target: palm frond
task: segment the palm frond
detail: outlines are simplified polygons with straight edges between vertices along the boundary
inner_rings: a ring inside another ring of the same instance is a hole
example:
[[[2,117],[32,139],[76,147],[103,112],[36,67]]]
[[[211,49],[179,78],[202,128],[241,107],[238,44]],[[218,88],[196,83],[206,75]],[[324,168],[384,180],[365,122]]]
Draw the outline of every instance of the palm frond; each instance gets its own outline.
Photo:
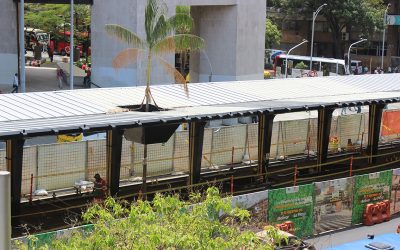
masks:
[[[131,46],[134,47],[142,49],[145,48],[145,44],[143,42],[135,33],[131,31],[126,28],[116,24],[107,24],[105,27],[106,31],[109,35],[114,37],[119,40],[126,43]]]
[[[150,47],[154,46],[155,43],[157,43],[157,41],[164,39],[171,30],[171,29],[168,24],[164,15],[161,15],[158,19],[153,30],[152,31],[151,38],[152,36],[152,42],[150,45]]]
[[[185,34],[189,33],[193,30],[194,24],[193,18],[189,15],[191,14],[183,13],[178,13],[168,19],[168,22],[175,31],[179,34]]]
[[[189,94],[189,90],[185,79],[181,73],[177,70],[176,71],[175,67],[168,63],[167,61],[160,57],[157,57],[157,58],[164,69],[168,74],[174,78],[174,82],[178,84],[182,84],[185,92],[188,97]]]
[[[168,53],[181,52],[189,50],[194,51],[204,48],[205,43],[203,39],[197,36],[189,34],[178,34],[180,35],[175,35],[169,36],[155,44],[152,49],[153,52],[158,55],[163,55]]]
[[[122,51],[113,59],[112,64],[113,68],[118,69],[119,69],[130,64],[133,64],[137,62],[139,57],[144,53],[144,51],[140,49],[136,48],[129,48]]]

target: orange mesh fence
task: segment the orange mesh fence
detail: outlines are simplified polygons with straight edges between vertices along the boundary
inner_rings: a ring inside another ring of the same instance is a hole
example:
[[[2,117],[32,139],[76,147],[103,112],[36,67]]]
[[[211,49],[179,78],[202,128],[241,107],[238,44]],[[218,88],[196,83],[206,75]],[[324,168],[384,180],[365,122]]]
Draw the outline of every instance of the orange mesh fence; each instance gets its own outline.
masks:
[[[396,134],[400,134],[400,111],[396,110],[397,111],[387,111],[383,113],[383,119],[381,132],[382,136],[387,136]]]

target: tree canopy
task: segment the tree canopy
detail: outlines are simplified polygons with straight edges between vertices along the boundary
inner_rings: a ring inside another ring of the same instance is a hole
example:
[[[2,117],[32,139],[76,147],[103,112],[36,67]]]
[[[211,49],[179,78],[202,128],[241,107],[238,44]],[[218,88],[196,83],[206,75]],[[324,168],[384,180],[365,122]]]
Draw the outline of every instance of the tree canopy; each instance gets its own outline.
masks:
[[[341,44],[341,34],[343,31],[350,32],[354,28],[361,32],[361,34],[367,39],[373,32],[383,28],[383,13],[385,7],[382,0],[299,0],[272,0],[274,5],[281,8],[285,13],[286,15],[301,14],[305,18],[311,19],[313,11],[326,2],[328,6],[325,6],[319,14],[325,17],[330,27],[333,39],[335,43],[333,54],[338,58],[344,57]]]
[[[50,33],[54,36],[60,36],[59,31],[63,30],[63,26],[66,25],[66,30],[70,30],[70,5],[60,4],[25,4],[25,26],[37,29],[40,29]],[[87,28],[90,24],[90,6],[84,5],[74,5],[75,25],[75,31],[87,31]]]
[[[274,249],[275,244],[280,244],[283,238],[274,227],[270,226],[266,229],[267,235],[265,239],[258,238],[255,233],[244,228],[250,216],[249,211],[238,208],[232,208],[230,198],[222,199],[216,187],[212,187],[207,190],[205,197],[198,194],[191,194],[189,202],[181,201],[177,195],[164,196],[160,194],[156,195],[152,203],[140,200],[132,204],[125,202],[120,203],[111,198],[107,199],[103,205],[97,204],[89,208],[83,216],[85,222],[94,223],[94,230],[87,232],[77,231],[42,248],[43,249],[94,249],[98,250],[107,249],[270,249]]]
[[[267,18],[266,21],[266,25],[265,44],[265,48],[267,49],[271,49],[275,46],[280,44],[281,36],[282,36],[281,32],[278,28],[276,24],[274,24],[272,20],[269,18]]]

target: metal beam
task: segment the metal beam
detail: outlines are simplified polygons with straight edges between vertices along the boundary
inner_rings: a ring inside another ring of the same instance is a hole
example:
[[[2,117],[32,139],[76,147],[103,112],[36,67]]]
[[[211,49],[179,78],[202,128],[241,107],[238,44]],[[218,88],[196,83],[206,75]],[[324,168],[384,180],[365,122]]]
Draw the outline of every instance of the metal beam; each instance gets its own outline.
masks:
[[[329,139],[331,126],[332,116],[334,109],[332,108],[322,108],[318,110],[318,124],[317,145],[317,160],[318,172],[322,172],[322,168],[321,164],[323,164],[327,162],[328,153]]]
[[[200,182],[202,155],[204,135],[204,130],[206,123],[201,121],[196,122],[190,122],[189,129],[189,181],[189,185],[195,184]]]
[[[34,3],[51,4],[70,4],[70,0],[26,0],[23,2],[28,3]],[[78,4],[93,5],[94,0],[74,0],[74,4]],[[18,2],[20,0],[13,0],[14,2]]]
[[[111,197],[114,196],[118,193],[119,189],[121,161],[122,142],[123,138],[123,130],[117,128],[113,128],[107,131],[107,180],[109,187]]]
[[[14,215],[19,214],[20,203],[21,195],[22,169],[23,159],[23,148],[25,140],[23,137],[16,137],[6,141],[6,151],[7,169],[11,174],[11,196],[12,214]]]
[[[380,133],[381,125],[383,110],[385,106],[385,104],[373,104],[369,105],[369,116],[368,137],[367,154],[369,155],[368,162],[369,164],[373,164],[376,163],[377,158],[372,156],[376,156],[378,152],[378,148]]]
[[[263,176],[262,177],[263,182],[266,182],[266,177],[267,169],[269,162],[270,151],[272,138],[273,122],[275,115],[271,114],[264,113],[259,115],[258,132],[258,174]]]

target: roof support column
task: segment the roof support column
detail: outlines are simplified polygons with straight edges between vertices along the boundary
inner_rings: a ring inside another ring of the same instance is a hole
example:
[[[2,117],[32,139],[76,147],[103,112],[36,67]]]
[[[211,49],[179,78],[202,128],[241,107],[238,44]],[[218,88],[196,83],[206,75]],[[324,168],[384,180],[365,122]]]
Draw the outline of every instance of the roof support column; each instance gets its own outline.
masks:
[[[107,148],[107,181],[109,184],[110,196],[114,196],[118,193],[119,189],[120,174],[121,160],[122,142],[123,138],[123,130],[115,127],[107,131],[107,140],[106,144]]]
[[[369,106],[369,118],[368,135],[368,139],[367,154],[369,155],[368,162],[369,164],[373,164],[376,163],[377,158],[373,156],[377,155],[378,151],[378,147],[380,134],[381,125],[383,110],[385,106],[385,104],[372,104],[370,105]]]
[[[273,122],[275,115],[268,113],[263,113],[259,115],[258,134],[258,173],[261,177],[261,180],[265,183],[267,180],[266,175],[269,162],[271,144],[272,138]]]
[[[195,122],[190,122],[189,129],[189,185],[196,184],[200,182],[202,155],[204,135],[204,129],[207,122],[199,121],[193,121]]]
[[[23,137],[15,137],[6,141],[6,151],[7,169],[11,174],[11,199],[12,215],[16,215],[19,214],[20,210],[21,186],[22,178],[23,148],[25,140]]]
[[[332,108],[322,108],[318,110],[318,124],[317,145],[317,160],[318,172],[322,172],[322,168],[321,164],[323,164],[327,162],[328,153],[329,139],[331,126],[332,116],[334,109]]]

